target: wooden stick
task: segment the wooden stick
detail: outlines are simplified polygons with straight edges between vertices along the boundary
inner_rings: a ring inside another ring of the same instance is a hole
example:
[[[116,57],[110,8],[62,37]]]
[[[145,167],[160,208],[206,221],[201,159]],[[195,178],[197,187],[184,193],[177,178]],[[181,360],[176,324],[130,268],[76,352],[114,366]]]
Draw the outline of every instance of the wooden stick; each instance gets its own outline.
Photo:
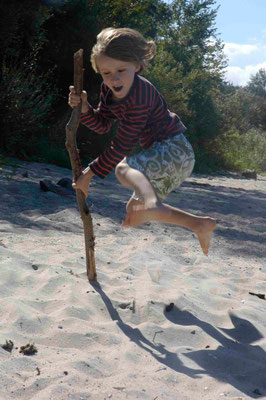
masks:
[[[81,216],[83,222],[85,242],[86,257],[87,275],[89,280],[97,281],[96,267],[95,263],[94,248],[95,245],[92,220],[89,209],[85,201],[84,193],[79,188],[76,192],[77,200]],[[81,109],[81,103],[72,110],[71,118],[70,119],[66,126],[66,147],[69,153],[72,169],[74,181],[76,181],[82,173],[82,167],[76,142],[76,134],[79,124]],[[74,54],[74,86],[77,94],[81,95],[83,88],[83,49],[81,49]]]

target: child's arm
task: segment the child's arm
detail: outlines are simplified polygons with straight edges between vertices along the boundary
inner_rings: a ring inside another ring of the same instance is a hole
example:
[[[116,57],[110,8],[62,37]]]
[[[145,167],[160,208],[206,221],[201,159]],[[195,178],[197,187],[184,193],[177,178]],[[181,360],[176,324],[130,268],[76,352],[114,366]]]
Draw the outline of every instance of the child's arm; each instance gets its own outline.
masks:
[[[130,154],[139,142],[140,137],[141,133],[145,126],[150,112],[148,106],[146,109],[142,108],[140,113],[134,109],[134,111],[130,110],[129,112],[124,114],[124,121],[121,121],[117,129],[116,134],[111,143],[110,147],[105,150],[97,159],[90,163],[90,167],[93,172],[101,178],[105,178],[116,166],[123,158]],[[135,117],[138,115],[138,118]]]
[[[96,111],[89,103],[87,99],[87,95],[86,91],[82,91],[81,96],[76,95],[75,91],[74,86],[69,86],[70,91],[68,100],[68,104],[73,108],[76,107],[82,100],[82,106],[81,111],[80,122],[95,132],[99,134],[103,134],[104,133],[109,132],[113,122],[116,118],[107,107],[103,105],[102,98],[105,96],[101,92],[101,100]]]

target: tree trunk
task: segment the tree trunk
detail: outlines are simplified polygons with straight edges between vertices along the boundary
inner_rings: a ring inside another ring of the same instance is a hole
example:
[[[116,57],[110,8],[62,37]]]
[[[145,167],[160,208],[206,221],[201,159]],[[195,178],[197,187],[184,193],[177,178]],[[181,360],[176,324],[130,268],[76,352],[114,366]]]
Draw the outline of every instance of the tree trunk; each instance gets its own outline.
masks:
[[[88,280],[97,280],[94,251],[95,239],[93,232],[93,227],[92,220],[89,209],[85,201],[85,196],[81,190],[76,190],[77,200],[81,216],[83,222],[85,242],[87,272]],[[81,104],[73,109],[70,119],[66,126],[66,147],[69,153],[72,169],[74,181],[76,181],[82,173],[82,167],[76,143],[76,134],[79,124],[81,109]],[[81,49],[74,54],[74,86],[77,94],[80,95],[83,89],[83,50]]]

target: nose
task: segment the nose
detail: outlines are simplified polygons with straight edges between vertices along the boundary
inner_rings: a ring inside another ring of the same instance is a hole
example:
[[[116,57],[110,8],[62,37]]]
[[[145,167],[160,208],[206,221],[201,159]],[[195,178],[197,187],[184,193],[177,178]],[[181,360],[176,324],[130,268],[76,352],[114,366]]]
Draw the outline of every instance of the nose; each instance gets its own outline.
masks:
[[[112,81],[115,82],[119,81],[119,73],[117,72],[118,73],[114,73],[111,78]]]

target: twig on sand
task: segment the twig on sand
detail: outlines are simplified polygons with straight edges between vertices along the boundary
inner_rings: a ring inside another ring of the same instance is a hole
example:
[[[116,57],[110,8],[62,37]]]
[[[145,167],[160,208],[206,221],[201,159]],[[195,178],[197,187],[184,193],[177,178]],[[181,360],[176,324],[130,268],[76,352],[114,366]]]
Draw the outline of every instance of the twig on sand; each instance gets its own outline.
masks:
[[[155,343],[155,341],[154,341],[157,334],[162,333],[165,331],[158,331],[154,333],[153,342],[155,345],[159,343]]]

